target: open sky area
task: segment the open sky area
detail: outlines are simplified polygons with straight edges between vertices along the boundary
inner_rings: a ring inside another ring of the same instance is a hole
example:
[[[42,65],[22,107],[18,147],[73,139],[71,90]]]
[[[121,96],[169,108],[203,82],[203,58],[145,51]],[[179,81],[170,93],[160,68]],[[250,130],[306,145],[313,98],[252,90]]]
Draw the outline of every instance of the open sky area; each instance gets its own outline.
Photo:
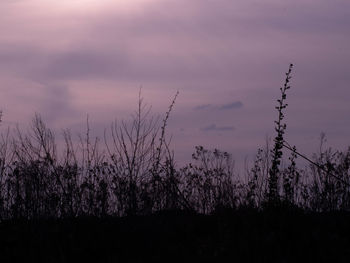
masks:
[[[290,89],[287,98],[286,120],[287,124],[286,140],[307,155],[318,151],[320,132],[326,133],[329,146],[342,150],[350,145],[350,0],[345,0],[109,0],[0,0],[0,108],[3,112],[2,131],[17,124],[26,129],[35,113],[40,113],[48,125],[59,134],[62,128],[69,128],[75,133],[84,132],[87,113],[92,131],[101,136],[114,120],[128,119],[137,106],[138,93],[141,86],[145,102],[151,105],[153,114],[163,116],[177,90],[179,95],[169,120],[168,135],[172,135],[172,147],[179,163],[189,162],[195,145],[202,145],[207,148],[216,148],[230,152],[237,161],[242,163],[247,156],[251,161],[258,148],[264,146],[266,136],[274,137],[274,121],[277,115],[274,106],[290,62],[294,64]]]

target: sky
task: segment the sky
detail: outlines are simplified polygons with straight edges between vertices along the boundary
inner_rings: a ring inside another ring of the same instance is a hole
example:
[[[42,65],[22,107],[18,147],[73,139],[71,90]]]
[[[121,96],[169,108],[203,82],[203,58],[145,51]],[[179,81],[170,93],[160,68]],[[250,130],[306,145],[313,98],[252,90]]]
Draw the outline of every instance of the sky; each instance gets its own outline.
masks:
[[[274,108],[290,62],[295,65],[292,74],[291,87],[287,95],[286,121],[287,125],[286,140],[307,155],[318,151],[320,134],[325,132],[330,147],[343,150],[350,145],[350,85],[350,1],[343,0],[177,0],[0,0],[0,108],[3,112],[2,130],[17,124],[24,128],[28,126],[35,113],[39,113],[49,126],[59,134],[64,127],[76,132],[84,132],[87,115],[92,129],[99,136],[115,120],[129,119],[136,108],[140,87],[145,102],[152,107],[152,114],[163,117],[177,90],[179,95],[170,117],[167,132],[172,138],[172,147],[179,165],[189,161],[195,145],[201,145],[210,149],[217,148],[231,153],[236,162],[242,164],[246,158],[251,161],[258,148],[265,145],[266,138],[274,136],[274,121],[278,115]]]

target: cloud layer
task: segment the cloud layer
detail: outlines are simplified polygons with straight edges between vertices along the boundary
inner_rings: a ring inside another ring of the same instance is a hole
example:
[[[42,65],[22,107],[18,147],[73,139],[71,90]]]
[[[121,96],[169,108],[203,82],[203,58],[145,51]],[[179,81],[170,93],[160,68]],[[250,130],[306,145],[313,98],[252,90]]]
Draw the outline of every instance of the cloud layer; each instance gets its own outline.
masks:
[[[289,106],[286,113],[288,124],[287,135],[292,144],[300,145],[300,150],[309,153],[317,149],[317,139],[322,131],[329,135],[329,143],[339,148],[349,144],[350,122],[348,116],[350,109],[348,105],[350,76],[349,62],[350,58],[350,2],[346,0],[320,0],[268,1],[194,0],[134,0],[126,1],[96,0],[77,1],[21,0],[0,2],[0,82],[2,89],[0,105],[4,112],[4,119],[9,123],[24,122],[38,110],[55,128],[82,122],[88,113],[101,125],[117,118],[127,118],[136,104],[138,89],[142,86],[146,101],[153,105],[156,114],[164,112],[174,93],[179,89],[180,93],[169,127],[179,159],[187,159],[196,144],[223,149],[234,153],[238,157],[253,154],[258,146],[264,144],[265,135],[273,136],[274,105],[289,63],[295,63],[291,88],[288,98]]]

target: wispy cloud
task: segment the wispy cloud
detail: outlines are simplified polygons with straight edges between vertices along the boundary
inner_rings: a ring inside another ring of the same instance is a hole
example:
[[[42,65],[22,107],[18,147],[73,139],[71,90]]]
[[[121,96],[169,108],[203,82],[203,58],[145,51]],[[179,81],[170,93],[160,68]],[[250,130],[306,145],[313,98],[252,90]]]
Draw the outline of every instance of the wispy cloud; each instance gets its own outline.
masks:
[[[217,126],[216,124],[213,124],[209,125],[205,127],[201,128],[201,130],[206,132],[209,131],[233,131],[235,129],[234,126]]]
[[[235,101],[230,103],[218,105],[206,104],[199,105],[193,108],[195,110],[227,110],[238,109],[243,107],[243,103],[240,101]]]
[[[235,102],[234,102],[227,104],[222,105],[218,107],[219,110],[223,110],[238,109],[243,107],[243,103],[241,101],[237,101]]]
[[[212,105],[210,104],[202,104],[204,105],[199,105],[195,107],[194,106],[194,110],[203,110],[212,108]]]

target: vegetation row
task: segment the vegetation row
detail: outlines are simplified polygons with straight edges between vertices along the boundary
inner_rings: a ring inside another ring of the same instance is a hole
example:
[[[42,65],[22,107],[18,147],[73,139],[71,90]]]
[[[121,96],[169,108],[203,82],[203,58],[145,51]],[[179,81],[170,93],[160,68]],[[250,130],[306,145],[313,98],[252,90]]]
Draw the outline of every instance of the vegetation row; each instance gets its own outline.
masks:
[[[182,167],[177,167],[166,133],[167,123],[175,103],[176,95],[163,119],[152,117],[150,111],[140,96],[137,109],[130,121],[115,122],[105,135],[102,141],[98,138],[92,138],[88,121],[85,134],[74,140],[68,130],[63,132],[64,144],[63,150],[59,151],[54,133],[48,128],[39,115],[34,117],[30,131],[24,133],[18,128],[13,131],[2,134],[0,145],[0,220],[17,219],[60,218],[68,218],[84,216],[105,217],[109,216],[146,215],[165,210],[184,210],[197,213],[208,214],[225,209],[251,208],[256,210],[277,209],[296,209],[313,212],[350,210],[350,148],[346,151],[337,151],[322,148],[325,138],[321,136],[320,152],[309,159],[309,165],[303,168],[296,166],[296,158],[307,158],[286,143],[284,137],[287,126],[284,122],[284,113],[287,106],[286,95],[291,77],[292,65],[290,65],[284,84],[280,89],[281,94],[276,107],[278,118],[275,122],[276,135],[272,145],[258,150],[254,164],[246,169],[243,175],[235,173],[233,161],[229,153],[218,150],[208,150],[201,146],[196,146],[190,162]],[[283,158],[288,153],[289,158]]]

